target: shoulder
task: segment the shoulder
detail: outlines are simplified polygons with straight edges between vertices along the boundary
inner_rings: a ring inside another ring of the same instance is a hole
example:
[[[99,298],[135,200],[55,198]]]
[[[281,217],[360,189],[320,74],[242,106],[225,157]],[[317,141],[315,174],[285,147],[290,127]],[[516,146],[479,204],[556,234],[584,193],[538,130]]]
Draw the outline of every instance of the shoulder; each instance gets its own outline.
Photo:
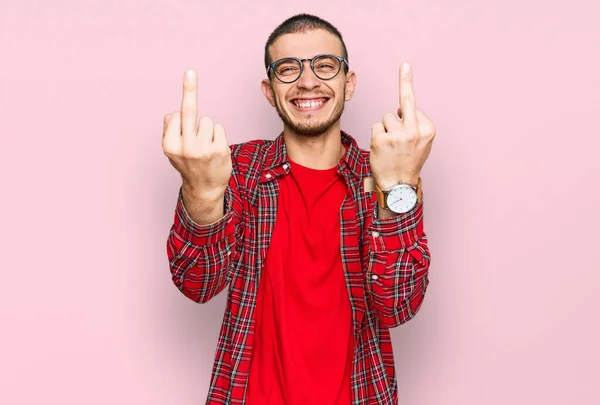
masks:
[[[251,158],[255,155],[259,155],[263,153],[269,146],[273,141],[271,140],[260,139],[258,140],[254,140],[241,143],[233,144],[230,147],[233,157],[237,159],[244,158]]]
[[[230,145],[231,152],[234,168],[239,172],[247,172],[261,164],[264,158],[266,151],[273,142],[272,140],[260,139]]]
[[[367,177],[371,175],[370,164],[370,151],[361,148],[357,140],[346,132],[342,130],[342,141],[347,150],[346,158],[351,167],[362,177]]]
[[[265,149],[274,141],[263,139],[259,139],[257,140],[253,140],[241,143],[234,144],[230,145],[231,152],[235,156],[251,153],[255,153],[260,152],[261,149]]]
[[[364,161],[367,165],[369,164],[370,156],[370,151],[364,150],[365,149],[360,149],[361,156]]]
[[[362,167],[362,173],[361,173],[363,177],[368,177],[372,176],[371,168],[370,163],[370,151],[364,150],[360,150],[363,162]]]
[[[233,177],[236,181],[240,190],[248,201],[253,204],[256,198],[256,190],[267,151],[274,141],[263,139],[259,139],[230,145],[233,170]]]

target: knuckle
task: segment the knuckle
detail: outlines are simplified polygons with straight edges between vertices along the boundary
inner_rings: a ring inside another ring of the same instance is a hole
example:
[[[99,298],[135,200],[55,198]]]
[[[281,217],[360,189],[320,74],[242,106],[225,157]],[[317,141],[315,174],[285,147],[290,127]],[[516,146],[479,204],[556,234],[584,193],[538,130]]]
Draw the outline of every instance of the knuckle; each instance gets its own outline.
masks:
[[[182,157],[184,160],[191,161],[202,161],[207,160],[203,157],[202,152],[187,151],[187,150],[182,153]]]
[[[199,122],[201,126],[213,126],[213,123],[211,118],[206,116],[201,116]]]
[[[187,104],[183,104],[185,105],[182,105],[181,114],[183,116],[193,115],[195,113],[195,109],[191,105]]]
[[[176,118],[180,116],[180,113],[178,112],[175,112],[165,115],[164,120],[165,124],[169,124],[171,122]]]
[[[384,134],[376,128],[374,126],[374,131],[371,137],[371,143],[378,144],[380,143],[382,139]]]
[[[390,133],[389,135],[385,137],[384,142],[383,144],[387,147],[393,147],[398,145],[401,141],[401,140],[400,136],[396,133]]]
[[[210,146],[206,146],[199,149],[196,153],[196,158],[201,161],[206,162],[207,162],[213,159],[214,155],[215,155],[213,150]]]
[[[163,145],[163,151],[165,155],[171,158],[177,156],[177,152],[179,152],[173,148],[170,144],[167,144]]]
[[[230,155],[229,152],[229,148],[220,148],[216,153],[216,155],[220,158],[226,158]]]
[[[429,128],[428,128],[421,131],[420,132],[422,138],[428,140],[433,139],[434,135],[435,137],[435,132]]]
[[[164,155],[168,158],[169,161],[173,162],[174,160],[174,156],[172,154],[168,153],[168,151],[164,149],[163,150]]]
[[[402,96],[403,102],[403,104],[414,104],[415,102],[415,98],[413,94],[407,94]]]
[[[416,131],[409,131],[405,133],[404,140],[409,143],[413,143],[416,142],[419,137]]]
[[[393,114],[390,112],[386,112],[383,116],[383,120],[390,119],[394,118],[394,114]]]
[[[183,159],[190,160],[198,159],[203,151],[198,151],[195,146],[189,145],[188,146],[184,146],[180,154]]]
[[[196,86],[196,84],[194,80],[185,80],[183,85],[184,91],[191,91],[195,90]]]

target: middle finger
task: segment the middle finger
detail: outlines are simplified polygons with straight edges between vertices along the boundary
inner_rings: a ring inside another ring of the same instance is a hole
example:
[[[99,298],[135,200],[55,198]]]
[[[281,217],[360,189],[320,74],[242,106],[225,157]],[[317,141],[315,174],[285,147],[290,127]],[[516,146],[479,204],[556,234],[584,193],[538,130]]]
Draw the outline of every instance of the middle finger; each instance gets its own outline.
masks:
[[[187,70],[184,79],[182,103],[181,108],[182,119],[181,124],[181,129],[183,137],[195,136],[195,132],[197,112],[197,80],[196,73],[192,70]]]
[[[408,63],[404,63],[400,72],[400,106],[403,123],[403,126],[407,126],[411,128],[416,128],[415,98],[413,89],[412,74],[412,69]]]

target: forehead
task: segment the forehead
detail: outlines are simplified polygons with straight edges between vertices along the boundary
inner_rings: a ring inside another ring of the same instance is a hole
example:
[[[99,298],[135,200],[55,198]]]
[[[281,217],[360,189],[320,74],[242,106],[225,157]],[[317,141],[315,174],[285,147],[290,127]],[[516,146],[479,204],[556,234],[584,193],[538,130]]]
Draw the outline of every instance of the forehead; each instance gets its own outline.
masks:
[[[271,57],[273,61],[286,57],[311,58],[318,54],[334,54],[342,57],[342,44],[338,37],[322,29],[317,29],[304,32],[300,32],[291,34],[285,34],[280,37],[271,45],[270,50]]]

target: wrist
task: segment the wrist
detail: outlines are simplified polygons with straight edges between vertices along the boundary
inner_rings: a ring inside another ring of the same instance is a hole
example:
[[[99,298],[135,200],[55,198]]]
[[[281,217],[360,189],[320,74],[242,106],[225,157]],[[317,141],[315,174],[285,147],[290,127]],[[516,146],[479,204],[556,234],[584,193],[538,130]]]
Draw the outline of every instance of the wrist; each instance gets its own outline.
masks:
[[[417,186],[419,182],[419,178],[420,178],[419,174],[415,175],[401,177],[400,182],[413,186]]]
[[[225,193],[225,189],[205,188],[195,187],[186,182],[183,182],[182,187],[182,193],[183,197],[187,200],[202,201],[208,203],[213,203],[218,202],[223,200]]]
[[[209,192],[205,190],[201,192],[192,190],[183,186],[181,192],[184,208],[191,220],[197,224],[204,225],[213,223],[222,218],[225,212],[224,203],[225,199],[225,195],[224,191],[217,191],[213,190]]]
[[[383,189],[377,184],[375,185],[378,207],[382,210],[389,210],[394,214],[401,213],[405,213],[411,210],[422,201],[421,179],[419,177],[416,184],[410,184],[406,182],[401,182],[392,186],[388,189]],[[388,215],[384,213],[384,217],[390,217],[394,215]]]
[[[419,174],[415,175],[411,175],[401,176],[396,179],[389,179],[383,180],[376,182],[377,186],[382,190],[389,190],[395,186],[401,184],[406,184],[412,186],[417,186],[419,182]]]
[[[417,187],[419,183],[419,176],[415,177],[409,177],[411,178],[404,177],[399,180],[386,180],[379,182],[375,182],[375,183],[379,189],[384,190],[390,190],[399,184],[407,184],[410,186]]]

